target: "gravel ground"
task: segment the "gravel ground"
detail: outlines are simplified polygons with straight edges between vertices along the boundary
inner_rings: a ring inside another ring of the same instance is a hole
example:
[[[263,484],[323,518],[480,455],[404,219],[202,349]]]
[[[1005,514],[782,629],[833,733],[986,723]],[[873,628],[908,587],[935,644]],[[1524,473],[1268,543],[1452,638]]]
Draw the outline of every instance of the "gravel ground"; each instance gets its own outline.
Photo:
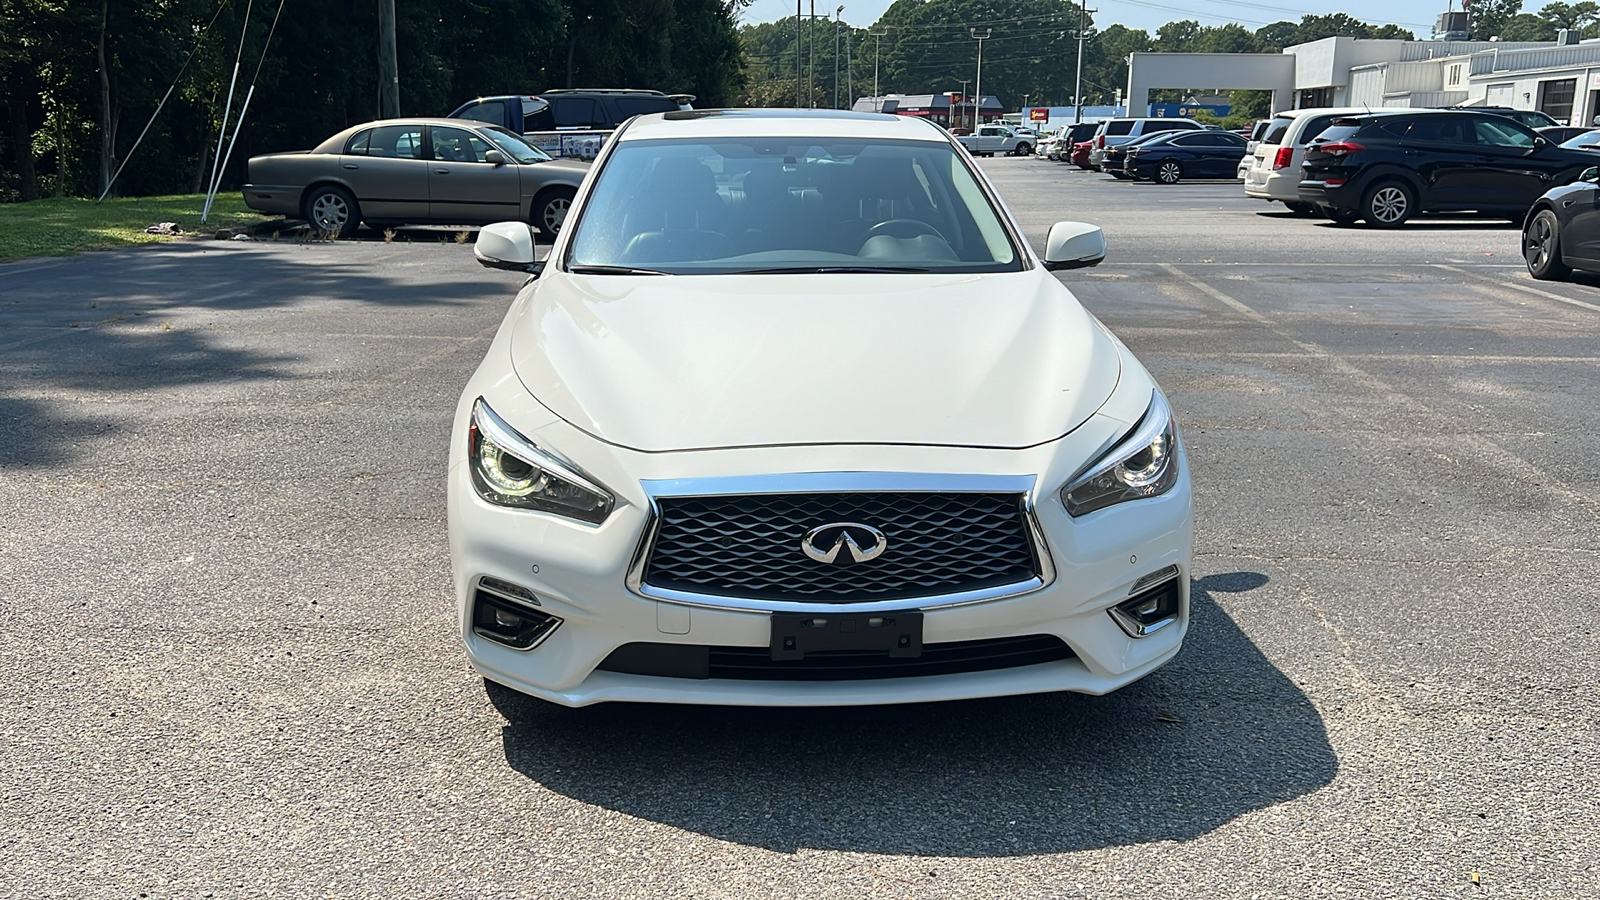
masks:
[[[1190,447],[1197,495],[1196,623],[1183,655],[1150,678],[1110,697],[1054,696],[871,710],[752,710],[605,706],[572,712],[485,690],[466,665],[452,630],[442,490],[450,412],[519,281],[473,265],[469,248],[421,231],[410,242],[183,244],[0,266],[0,688],[0,895],[23,897],[481,896],[1258,898],[1589,897],[1600,895],[1599,589],[1600,467],[1594,460],[1600,380],[1600,284],[1536,285],[1519,266],[1514,227],[1425,220],[1394,233],[1330,227],[1242,198],[1237,184],[1130,185],[1038,160],[984,162],[1037,245],[1057,218],[1101,223],[1112,247],[1108,263],[1063,278],[1146,362],[1170,394]]]

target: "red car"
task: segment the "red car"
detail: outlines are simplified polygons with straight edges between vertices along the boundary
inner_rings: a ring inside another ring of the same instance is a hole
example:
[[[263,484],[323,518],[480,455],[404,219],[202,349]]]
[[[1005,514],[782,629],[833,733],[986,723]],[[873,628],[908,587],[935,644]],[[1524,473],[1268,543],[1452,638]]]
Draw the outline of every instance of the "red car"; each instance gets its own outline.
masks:
[[[1070,162],[1082,169],[1087,170],[1091,168],[1089,157],[1093,146],[1093,141],[1085,141],[1073,144],[1070,156]]]

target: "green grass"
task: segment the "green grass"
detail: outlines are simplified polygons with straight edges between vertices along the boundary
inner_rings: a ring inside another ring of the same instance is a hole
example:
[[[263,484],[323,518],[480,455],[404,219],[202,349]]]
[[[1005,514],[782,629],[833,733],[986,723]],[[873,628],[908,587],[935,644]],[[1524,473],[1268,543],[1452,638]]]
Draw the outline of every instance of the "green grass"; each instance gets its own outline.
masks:
[[[170,237],[145,234],[144,227],[161,222],[176,222],[187,234],[262,221],[263,215],[247,208],[237,191],[218,194],[204,230],[199,221],[204,198],[201,194],[109,199],[99,205],[86,198],[53,198],[25,203],[0,204],[0,261],[39,256],[63,256],[86,250],[113,248],[174,239]]]

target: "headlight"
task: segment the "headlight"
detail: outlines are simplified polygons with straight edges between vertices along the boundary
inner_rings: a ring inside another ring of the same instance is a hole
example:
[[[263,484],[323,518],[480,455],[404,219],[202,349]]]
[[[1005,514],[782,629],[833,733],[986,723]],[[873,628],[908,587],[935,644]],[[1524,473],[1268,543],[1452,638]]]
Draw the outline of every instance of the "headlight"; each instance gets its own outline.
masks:
[[[1159,392],[1153,392],[1151,403],[1144,416],[1132,432],[1074,478],[1061,491],[1061,498],[1070,515],[1076,517],[1125,501],[1155,496],[1167,492],[1177,482],[1178,470],[1176,459],[1178,444],[1176,426],[1167,403]]]
[[[481,498],[497,505],[543,511],[594,524],[604,522],[614,506],[614,496],[566,463],[545,452],[510,427],[480,397],[474,405],[468,443],[469,465],[474,486]]]

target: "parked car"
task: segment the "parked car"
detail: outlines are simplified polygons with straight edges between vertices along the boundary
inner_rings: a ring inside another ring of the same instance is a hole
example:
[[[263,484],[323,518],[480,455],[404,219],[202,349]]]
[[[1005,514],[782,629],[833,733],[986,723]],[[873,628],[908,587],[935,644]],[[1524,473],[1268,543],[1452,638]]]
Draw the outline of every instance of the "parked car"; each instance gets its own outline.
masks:
[[[1162,131],[1183,130],[1203,130],[1203,125],[1191,119],[1181,118],[1115,118],[1104,120],[1098,125],[1094,136],[1090,159],[1091,167],[1103,170],[1103,156],[1107,149],[1134,139]]]
[[[1591,129],[1560,143],[1563,148],[1596,152],[1600,152],[1600,129]]]
[[[477,98],[449,113],[449,118],[465,118],[488,122],[521,134],[553,158],[569,157],[593,160],[608,134],[633,115],[682,110],[694,99],[693,95],[681,94],[668,95],[654,90],[613,89],[556,89],[537,95],[503,95]]]
[[[1531,275],[1539,280],[1561,280],[1567,278],[1573,269],[1600,271],[1600,183],[1600,168],[1591,167],[1584,170],[1575,182],[1550,188],[1536,200],[1521,229],[1524,258]]]
[[[1063,126],[1054,130],[1045,133],[1039,137],[1034,147],[1034,157],[1041,159],[1052,159],[1060,140],[1066,136],[1068,126]]]
[[[1300,200],[1299,192],[1306,146],[1341,116],[1364,114],[1380,115],[1401,111],[1387,109],[1369,110],[1364,107],[1344,108],[1314,108],[1285,111],[1276,115],[1264,129],[1249,157],[1250,167],[1244,174],[1244,192],[1247,197],[1273,202],[1282,202],[1291,213],[1304,216],[1316,215],[1315,205]]]
[[[1530,130],[1546,127],[1561,125],[1553,117],[1541,111],[1517,109],[1511,107],[1493,106],[1457,106],[1445,108],[1453,110],[1472,112],[1483,112],[1512,118]]]
[[[1073,149],[1077,144],[1089,141],[1093,136],[1098,127],[1098,122],[1079,122],[1064,126],[1065,134],[1064,139],[1058,141],[1054,149],[1054,154],[1050,158],[1055,160],[1066,161],[1070,159]]]
[[[1539,135],[1554,144],[1564,144],[1568,141],[1596,130],[1592,128],[1572,126],[1548,126],[1534,129]]]
[[[1090,141],[1086,140],[1073,145],[1069,160],[1074,165],[1082,169],[1091,170],[1092,166],[1090,160],[1094,144]]]
[[[1101,693],[1127,685],[1174,658],[1188,630],[1193,518],[1187,461],[1171,411],[1156,382],[1051,271],[1094,265],[1106,255],[1101,229],[1082,223],[1053,224],[1038,256],[979,168],[943,130],[913,117],[747,109],[637,118],[608,143],[546,263],[536,262],[525,224],[490,225],[474,247],[484,264],[532,274],[457,404],[448,468],[448,529],[460,635],[471,663],[493,682],[571,707],[610,701],[802,706],[919,702],[1056,691]],[[821,345],[849,365],[843,382],[817,360]],[[938,348],[960,348],[962,365],[953,365]]]
[[[1032,153],[1034,139],[1029,135],[1017,132],[1010,126],[1002,124],[984,124],[979,126],[975,134],[959,136],[958,140],[973,156],[1018,155],[1028,155]]]
[[[1184,179],[1223,179],[1236,177],[1239,159],[1247,144],[1245,137],[1226,131],[1204,131],[1200,132],[1171,132],[1158,135],[1141,143],[1128,145],[1124,167],[1125,175],[1133,180],[1150,179],[1162,184],[1175,184]]]
[[[559,231],[569,205],[590,166],[576,161],[554,160],[520,136],[495,125],[458,119],[392,119],[365,123],[340,131],[311,150],[255,156],[248,161],[243,196],[248,206],[261,212],[305,219],[316,229],[346,238],[361,225],[424,224],[480,225],[514,218],[528,223],[551,235]]]
[[[1102,153],[1100,169],[1106,174],[1111,175],[1119,180],[1124,180],[1129,177],[1124,167],[1127,152],[1132,148],[1166,135],[1186,132],[1157,131],[1145,134],[1122,143],[1107,147]]]
[[[1253,153],[1257,144],[1268,132],[1272,128],[1274,120],[1270,118],[1257,119],[1245,134],[1248,143],[1247,148],[1247,153]]]
[[[1361,220],[1374,227],[1398,227],[1419,212],[1466,212],[1523,221],[1532,205],[1550,186],[1571,182],[1595,162],[1591,154],[1554,145],[1508,117],[1480,112],[1411,109],[1387,115],[1367,115],[1339,118],[1307,149],[1299,198],[1316,205],[1341,225]]]

